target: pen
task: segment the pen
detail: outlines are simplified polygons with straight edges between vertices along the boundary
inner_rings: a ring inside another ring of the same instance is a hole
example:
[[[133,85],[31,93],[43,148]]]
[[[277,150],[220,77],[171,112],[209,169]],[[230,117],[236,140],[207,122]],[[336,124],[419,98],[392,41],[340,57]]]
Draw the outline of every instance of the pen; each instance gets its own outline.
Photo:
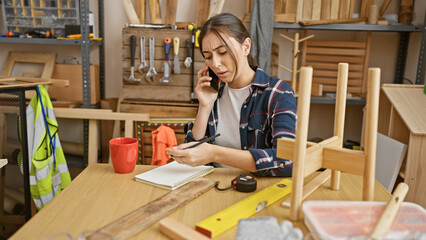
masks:
[[[221,135],[219,134],[221,133],[219,133],[215,135],[204,139],[198,142],[197,143],[186,148],[184,149],[188,149],[193,148],[201,144],[212,140]]]

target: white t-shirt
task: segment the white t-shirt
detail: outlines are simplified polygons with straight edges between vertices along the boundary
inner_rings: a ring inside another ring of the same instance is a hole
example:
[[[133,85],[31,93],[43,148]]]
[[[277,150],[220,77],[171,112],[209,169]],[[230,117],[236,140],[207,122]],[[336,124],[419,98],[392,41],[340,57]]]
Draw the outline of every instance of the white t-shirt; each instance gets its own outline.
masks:
[[[250,91],[250,85],[239,89],[234,89],[229,87],[227,83],[226,83],[222,93],[221,97],[218,101],[218,120],[217,133],[220,133],[220,137],[216,138],[215,144],[222,146],[238,149],[241,149],[240,134],[239,130],[241,109],[242,105],[249,95]],[[223,167],[227,167],[225,165],[217,164]]]

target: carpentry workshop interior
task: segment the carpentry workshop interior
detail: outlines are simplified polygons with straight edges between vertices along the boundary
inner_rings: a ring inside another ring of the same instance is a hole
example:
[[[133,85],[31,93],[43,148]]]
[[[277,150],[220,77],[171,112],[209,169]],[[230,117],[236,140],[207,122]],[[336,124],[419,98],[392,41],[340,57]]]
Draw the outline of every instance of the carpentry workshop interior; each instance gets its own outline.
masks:
[[[426,239],[426,63],[426,0],[75,0],[0,0],[0,239],[288,239]]]

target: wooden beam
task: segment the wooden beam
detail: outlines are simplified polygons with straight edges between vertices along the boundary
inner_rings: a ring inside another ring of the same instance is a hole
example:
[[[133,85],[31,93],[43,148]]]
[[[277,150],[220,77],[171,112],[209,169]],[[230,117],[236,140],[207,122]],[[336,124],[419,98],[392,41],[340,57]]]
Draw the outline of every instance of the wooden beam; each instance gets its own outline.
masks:
[[[210,0],[198,0],[197,3],[197,9],[196,22],[196,26],[197,28],[201,28],[204,23],[206,22],[209,15],[210,5]]]
[[[365,161],[366,157],[363,151],[354,150],[336,147],[323,147],[323,167],[329,169],[346,172],[353,174],[360,175],[362,176],[364,172]]]
[[[167,0],[167,5],[165,19],[165,24],[170,24],[175,25],[176,21],[177,5],[178,1],[176,0]]]
[[[127,15],[129,19],[129,22],[133,24],[140,24],[140,21],[136,12],[134,8],[131,0],[122,0],[122,3]]]

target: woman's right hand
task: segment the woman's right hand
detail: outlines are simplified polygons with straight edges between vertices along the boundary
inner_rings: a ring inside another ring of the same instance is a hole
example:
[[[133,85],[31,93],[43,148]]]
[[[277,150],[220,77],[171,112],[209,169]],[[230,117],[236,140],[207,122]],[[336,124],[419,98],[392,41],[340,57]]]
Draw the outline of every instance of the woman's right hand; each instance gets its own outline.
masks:
[[[200,107],[201,106],[208,106],[212,107],[214,103],[214,102],[217,98],[218,93],[210,87],[210,82],[212,78],[207,75],[208,69],[207,65],[206,67],[202,68],[198,73],[198,80],[197,85],[195,88],[195,92],[199,102]]]

